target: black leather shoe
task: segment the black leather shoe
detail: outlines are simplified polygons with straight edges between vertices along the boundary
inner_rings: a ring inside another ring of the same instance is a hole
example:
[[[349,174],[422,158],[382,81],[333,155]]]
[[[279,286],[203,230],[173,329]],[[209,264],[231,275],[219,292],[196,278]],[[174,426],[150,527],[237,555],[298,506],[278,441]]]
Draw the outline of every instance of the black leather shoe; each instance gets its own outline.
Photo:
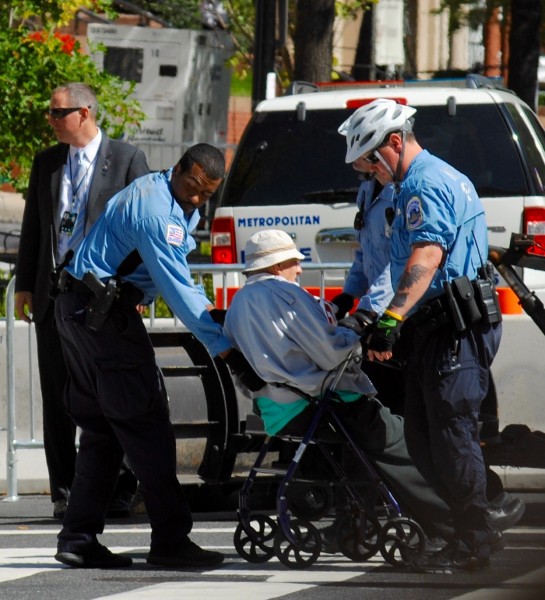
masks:
[[[121,492],[114,496],[109,505],[107,513],[107,517],[112,518],[125,518],[131,516],[131,508],[134,495],[129,492]]]
[[[147,513],[146,507],[140,487],[138,486],[134,495],[131,503],[130,512],[132,516],[142,515],[146,515]]]
[[[78,552],[63,551],[59,550],[55,556],[56,560],[68,566],[76,568],[118,569],[131,566],[132,560],[130,557],[112,553],[109,549],[97,542],[83,548]]]
[[[415,558],[411,561],[411,565],[414,570],[418,572],[422,572],[444,570],[451,570],[460,571],[458,570],[472,571],[479,570],[488,566],[490,562],[488,557],[481,557],[474,553],[468,551],[464,551],[448,546],[442,550],[434,554]]]
[[[518,498],[511,497],[506,493],[507,500],[504,499],[500,504],[493,504],[493,502],[487,510],[491,527],[500,531],[504,531],[512,527],[518,523],[522,517],[525,511],[525,505],[523,501]]]
[[[505,541],[501,532],[497,531],[491,531],[483,547],[476,551],[463,550],[456,546],[456,542],[452,542],[439,551],[433,554],[428,554],[408,559],[413,569],[418,572],[430,572],[442,570],[463,570],[470,571],[482,569],[490,564],[489,555],[499,551],[504,547]]]
[[[499,551],[503,549],[505,545],[505,540],[502,534],[499,530],[495,530],[490,533],[486,542],[490,549],[490,553],[494,553]]]
[[[322,542],[322,547],[321,552],[328,554],[335,554],[340,552],[337,539],[337,522],[335,521],[330,525],[320,530],[320,534]]]
[[[58,500],[57,499],[54,503],[53,513],[53,517],[57,519],[63,519],[65,515],[67,508],[67,501],[66,497]]]
[[[157,550],[151,549],[147,558],[148,563],[154,565],[175,568],[208,568],[216,566],[222,563],[224,558],[222,554],[218,552],[205,550],[187,538],[176,550],[168,551]]]

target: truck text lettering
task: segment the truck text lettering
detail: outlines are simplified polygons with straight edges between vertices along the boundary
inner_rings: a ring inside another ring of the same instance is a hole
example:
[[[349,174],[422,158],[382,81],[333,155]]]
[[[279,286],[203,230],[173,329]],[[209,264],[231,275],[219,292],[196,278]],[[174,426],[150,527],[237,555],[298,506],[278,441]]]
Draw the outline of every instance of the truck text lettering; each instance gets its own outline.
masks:
[[[301,215],[303,216],[277,216],[263,217],[241,218],[237,219],[237,227],[271,227],[275,226],[314,225],[320,225],[320,216],[316,215],[312,216]]]

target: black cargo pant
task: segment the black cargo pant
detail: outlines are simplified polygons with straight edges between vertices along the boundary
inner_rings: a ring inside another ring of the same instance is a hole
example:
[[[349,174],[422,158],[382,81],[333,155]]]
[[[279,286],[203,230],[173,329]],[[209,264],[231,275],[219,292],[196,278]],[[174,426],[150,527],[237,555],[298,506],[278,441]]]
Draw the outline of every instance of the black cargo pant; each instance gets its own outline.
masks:
[[[192,519],[188,504],[176,475],[176,453],[174,432],[169,418],[168,403],[161,374],[156,364],[154,351],[141,317],[133,306],[126,306],[116,303],[100,332],[91,331],[83,323],[84,310],[89,300],[88,294],[70,291],[59,295],[55,303],[55,314],[69,376],[65,397],[67,412],[82,430],[70,500],[58,541],[59,550],[76,552],[96,540],[96,535],[103,532],[106,511],[115,485],[124,452],[140,484],[152,530],[151,546],[154,551],[176,551],[178,545],[192,529]]]
[[[76,426],[67,414],[63,400],[67,374],[60,338],[56,327],[54,313],[54,304],[52,300],[44,318],[40,323],[35,323],[39,372],[42,400],[44,448],[50,483],[51,501],[68,499],[75,472],[76,450]],[[122,464],[118,478],[115,494],[120,495],[127,493],[134,494],[137,486],[137,480],[126,464]]]
[[[405,435],[409,452],[419,470],[452,509],[457,539],[461,548],[475,550],[485,557],[489,554],[487,540],[490,534],[490,523],[487,515],[486,476],[478,429],[478,417],[480,405],[488,390],[490,366],[498,348],[501,336],[501,324],[493,326],[478,323],[462,334],[457,333],[452,325],[448,324],[430,333],[415,333],[413,349],[406,368],[407,382],[405,408]]]

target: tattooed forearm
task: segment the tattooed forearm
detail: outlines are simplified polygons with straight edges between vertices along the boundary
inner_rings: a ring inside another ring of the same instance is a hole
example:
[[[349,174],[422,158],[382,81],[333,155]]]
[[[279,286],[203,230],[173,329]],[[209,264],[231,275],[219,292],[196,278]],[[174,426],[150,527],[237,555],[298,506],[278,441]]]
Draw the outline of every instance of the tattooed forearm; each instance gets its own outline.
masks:
[[[429,279],[430,269],[422,265],[412,265],[409,270],[404,272],[399,281],[398,289],[390,303],[392,307],[401,308],[405,306],[410,289],[425,279]]]
[[[402,293],[398,291],[399,292],[396,292],[390,304],[391,307],[399,309],[404,307],[407,299],[407,293]]]

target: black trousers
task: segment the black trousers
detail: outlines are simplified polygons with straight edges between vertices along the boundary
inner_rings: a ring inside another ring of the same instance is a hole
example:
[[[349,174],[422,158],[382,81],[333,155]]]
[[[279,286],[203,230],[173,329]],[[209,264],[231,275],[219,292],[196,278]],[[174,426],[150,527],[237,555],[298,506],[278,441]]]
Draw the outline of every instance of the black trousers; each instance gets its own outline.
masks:
[[[66,412],[64,401],[64,390],[67,379],[67,372],[63,356],[61,342],[55,323],[53,302],[52,301],[43,321],[35,325],[38,361],[42,397],[43,431],[44,448],[50,483],[51,499],[54,502],[63,498],[68,498],[75,472],[76,450],[76,427]]]
[[[67,413],[64,400],[64,393],[68,377],[61,341],[56,325],[54,314],[54,303],[51,301],[44,320],[35,324],[38,362],[42,399],[43,433],[44,448],[50,484],[51,502],[69,497],[75,473],[76,451],[76,426]],[[124,462],[120,468],[115,494],[134,493],[137,485],[135,476]]]
[[[67,291],[56,299],[56,318],[69,375],[66,398],[68,412],[82,431],[74,481],[62,530],[59,535],[59,550],[75,551],[94,541],[103,530],[106,510],[114,489],[122,457],[125,453],[141,488],[152,530],[151,546],[156,551],[174,551],[192,529],[192,519],[188,504],[176,475],[176,452],[174,432],[169,418],[168,403],[162,377],[156,362],[153,348],[141,318],[134,307],[123,307],[116,304],[100,332],[91,331],[79,320],[90,298],[84,294]]]
[[[361,448],[390,488],[397,500],[408,513],[416,519],[430,537],[438,536],[449,541],[453,536],[452,514],[448,506],[435,492],[418,471],[408,453],[403,432],[403,418],[393,414],[377,400],[363,397],[355,402],[335,404],[335,410],[342,420],[356,444]],[[285,426],[280,434],[302,434],[309,428],[315,408],[309,406]],[[355,474],[355,462],[350,459],[349,466],[350,472]]]

